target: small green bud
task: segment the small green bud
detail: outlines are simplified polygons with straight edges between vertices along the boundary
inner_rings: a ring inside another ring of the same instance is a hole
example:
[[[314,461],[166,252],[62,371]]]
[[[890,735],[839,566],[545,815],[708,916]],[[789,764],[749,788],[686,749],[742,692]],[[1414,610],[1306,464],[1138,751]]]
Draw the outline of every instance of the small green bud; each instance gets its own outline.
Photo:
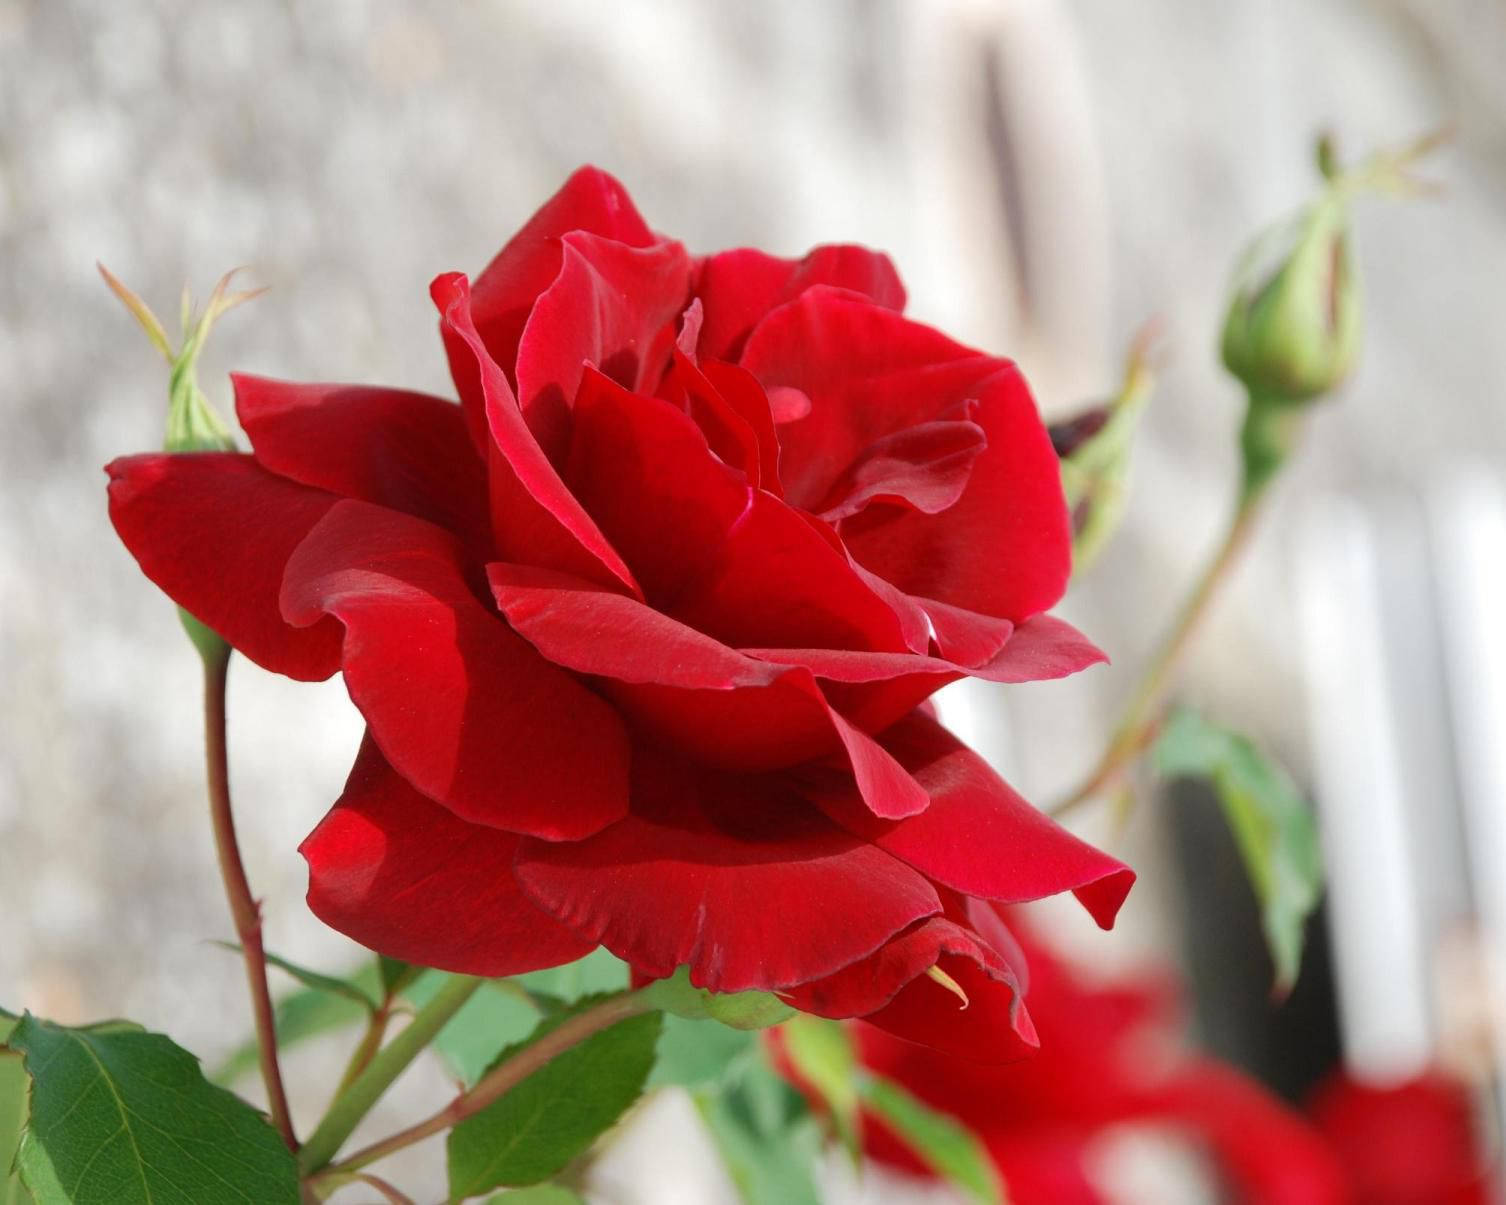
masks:
[[[1226,367],[1254,393],[1276,404],[1299,404],[1329,393],[1348,376],[1356,362],[1361,341],[1362,318],[1360,293],[1354,277],[1348,230],[1347,190],[1334,186],[1295,218],[1259,239],[1242,261],[1223,332],[1222,355]]]
[[[1049,433],[1060,460],[1063,488],[1072,519],[1074,572],[1082,572],[1094,560],[1119,526],[1126,506],[1131,441],[1155,382],[1149,359],[1149,349],[1154,333],[1149,327],[1136,338],[1129,355],[1124,380],[1118,395],[1109,401],[1096,404],[1065,421],[1050,426]]]
[[[258,295],[262,290],[228,292],[234,270],[219,279],[203,312],[195,317],[190,296],[185,288],[180,316],[181,336],[179,348],[173,351],[161,322],[143,300],[101,264],[96,264],[102,278],[136,320],[169,367],[169,401],[163,449],[173,454],[236,450],[234,436],[198,386],[196,367],[198,358],[217,319],[237,305]],[[187,634],[207,664],[229,656],[229,646],[218,634],[180,607],[179,616]]]

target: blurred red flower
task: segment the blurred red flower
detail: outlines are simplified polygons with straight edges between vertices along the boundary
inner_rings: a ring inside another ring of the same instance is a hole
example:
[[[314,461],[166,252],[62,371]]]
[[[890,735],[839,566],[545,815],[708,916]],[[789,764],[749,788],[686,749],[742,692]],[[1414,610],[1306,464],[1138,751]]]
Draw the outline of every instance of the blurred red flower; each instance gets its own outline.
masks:
[[[983,900],[1018,901],[1070,890],[1107,926],[1134,876],[1045,818],[933,719],[923,700],[965,675],[1004,683],[1063,676],[1102,659],[1094,646],[1047,615],[1068,581],[1070,544],[1056,456],[1018,369],[901,316],[905,293],[887,257],[853,246],[827,246],[790,261],[745,248],[697,259],[647,226],[618,182],[590,168],[573,175],[474,281],[446,273],[431,288],[459,404],[402,390],[235,378],[237,412],[253,453],[126,457],[109,466],[111,518],[148,576],[181,605],[266,669],[313,681],[340,671],[369,728],[343,796],[305,843],[312,909],[328,923],[384,954],[457,971],[500,976],[575,959],[600,943],[650,977],[687,963],[693,983],[715,990],[773,989],[826,1016],[871,1015],[897,1032],[1005,1055],[1034,1038]],[[975,1000],[965,1024],[936,1025],[954,997],[922,974],[938,962]]]
[[[1176,1018],[1176,991],[1170,980],[1094,986],[1010,916],[1029,966],[1028,996],[1041,1028],[1041,1051],[1008,1065],[985,1065],[928,1050],[861,1022],[854,1027],[862,1062],[871,1071],[900,1084],[926,1103],[959,1119],[981,1139],[998,1168],[1013,1205],[1106,1205],[1107,1199],[1093,1177],[1093,1156],[1112,1127],[1139,1124],[1177,1131],[1205,1148],[1234,1200],[1253,1205],[1346,1205],[1351,1199],[1342,1166],[1316,1128],[1249,1078],[1219,1061],[1181,1051],[1172,1039]],[[874,1115],[863,1116],[863,1143],[872,1158],[924,1175],[927,1170],[903,1140]]]

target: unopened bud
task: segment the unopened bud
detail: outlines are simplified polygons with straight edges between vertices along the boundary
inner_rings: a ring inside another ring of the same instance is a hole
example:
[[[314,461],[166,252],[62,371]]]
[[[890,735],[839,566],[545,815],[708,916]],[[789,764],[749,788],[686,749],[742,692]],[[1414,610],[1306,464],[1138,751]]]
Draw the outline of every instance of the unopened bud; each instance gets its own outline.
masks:
[[[1329,393],[1351,373],[1360,346],[1362,321],[1360,293],[1354,277],[1349,241],[1347,192],[1334,186],[1297,217],[1258,240],[1241,265],[1223,332],[1222,354],[1225,365],[1255,395],[1276,404],[1298,404]]]
[[[260,294],[261,290],[229,292],[233,271],[220,278],[202,313],[195,316],[190,295],[184,290],[180,319],[181,339],[176,352],[171,346],[162,323],[142,299],[99,263],[97,268],[110,289],[122,302],[169,365],[167,417],[163,449],[174,454],[235,450],[235,440],[227,424],[218,415],[198,385],[196,370],[198,357],[216,321],[231,308]],[[186,632],[206,663],[228,657],[230,647],[219,635],[181,607],[178,612]]]

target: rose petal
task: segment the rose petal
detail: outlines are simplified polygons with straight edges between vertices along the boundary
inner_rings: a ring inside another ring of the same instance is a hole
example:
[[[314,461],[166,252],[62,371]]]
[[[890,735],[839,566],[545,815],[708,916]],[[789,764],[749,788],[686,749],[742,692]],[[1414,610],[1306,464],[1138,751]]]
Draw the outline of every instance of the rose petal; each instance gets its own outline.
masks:
[[[955,504],[966,489],[974,462],[987,445],[983,428],[965,418],[933,420],[877,438],[830,487],[826,501],[817,509],[823,519],[835,525],[875,503],[887,503],[930,514],[939,514]]]
[[[536,906],[519,888],[510,870],[520,837],[493,828],[469,824],[418,792],[390,766],[368,734],[363,742],[341,798],[299,848],[309,865],[309,907],[322,921],[367,947],[388,956],[459,973],[492,977],[507,976],[573,961],[595,947]]]
[[[283,613],[292,624],[308,624],[330,614],[346,627],[342,664],[347,688],[386,757],[415,787],[465,820],[557,841],[589,836],[627,813],[627,737],[615,709],[540,655],[476,600],[462,577],[456,540],[437,526],[362,502],[346,500],[335,505],[289,559],[282,596]]]
[[[753,249],[731,250],[707,257],[701,264],[696,291],[707,311],[700,339],[700,353],[715,359],[736,360],[750,331],[770,310],[799,296],[805,289],[823,284],[857,292],[897,311],[905,306],[905,291],[888,256],[849,244],[817,247],[801,260],[781,259]]]
[[[597,589],[584,582],[520,566],[493,564],[487,567],[494,595],[509,624],[553,663],[607,680],[601,685],[629,715],[677,749],[725,769],[758,770],[788,767],[835,750],[840,741],[864,804],[880,816],[902,817],[925,809],[926,793],[879,744],[831,708],[809,672],[755,661],[637,601]]]
[[[843,522],[843,537],[858,561],[906,592],[1015,622],[1047,609],[1063,593],[1070,570],[1070,530],[1055,454],[1023,381],[1013,364],[969,350],[935,331],[850,294],[814,287],[766,317],[749,339],[740,361],[769,390],[795,386],[811,398],[811,414],[782,428],[781,476],[788,496],[799,505],[814,506],[826,496],[837,476],[878,438],[931,420],[962,402],[973,399],[988,445],[973,463],[968,486],[955,504],[937,516],[893,508],[870,509]]]
[[[921,920],[870,956],[826,978],[781,994],[798,1009],[834,1018],[860,1017],[898,1037],[980,1062],[1007,1062],[1030,1054],[1039,1042],[1012,969],[975,931],[945,916]],[[965,1005],[953,992],[926,974],[937,966],[959,985],[968,998]]]
[[[476,279],[473,302],[475,322],[488,351],[515,384],[518,345],[534,302],[559,276],[562,253],[561,237],[573,231],[582,231],[640,248],[658,240],[640,216],[623,186],[610,175],[594,167],[584,167],[574,172],[562,187],[530,219]]]
[[[784,644],[819,647],[902,648],[904,640],[895,614],[853,571],[842,554],[812,528],[807,519],[765,491],[751,490],[742,475],[712,458],[704,436],[685,414],[663,400],[632,394],[594,371],[588,373],[578,396],[568,478],[577,495],[624,557],[652,603],[676,618],[730,645]]]
[[[298,384],[233,373],[237,415],[260,464],[283,477],[342,496],[372,502],[422,518],[458,532],[477,550],[488,546],[486,471],[466,430],[463,411],[451,401],[409,391],[337,384]]]
[[[302,680],[322,680],[339,668],[341,632],[332,620],[297,629],[285,623],[277,603],[285,565],[297,545],[338,500],[333,495],[296,484],[265,470],[248,455],[230,453],[144,454],[118,459],[108,465],[110,517],[118,533],[147,576],[175,601],[249,658],[269,670]]]
[[[517,353],[517,394],[525,420],[551,462],[563,465],[570,444],[570,412],[587,363],[632,391],[656,386],[668,361],[675,334],[673,323],[684,308],[689,288],[690,260],[680,243],[666,241],[638,249],[581,231],[563,236],[561,268],[555,281],[538,297],[523,332]]]
[[[931,718],[916,713],[882,733],[882,742],[928,794],[931,805],[920,814],[893,823],[880,821],[848,790],[835,784],[811,790],[811,798],[837,823],[915,867],[930,878],[966,894],[1006,902],[1022,902],[1071,890],[1102,928],[1109,928],[1135,877],[1126,866],[1077,838],[1019,796],[976,754]]]
[[[430,290],[442,316],[441,327],[457,389],[471,414],[484,414],[493,524],[497,546],[506,558],[566,572],[637,593],[638,587],[624,562],[561,480],[524,421],[510,386],[480,340],[470,316],[468,286],[463,275],[451,274],[436,278]]]
[[[825,976],[869,954],[900,929],[941,908],[935,890],[917,873],[824,820],[777,777],[741,778],[714,775],[645,755],[634,758],[633,811],[627,819],[584,841],[557,845],[528,840],[521,845],[515,871],[526,892],[566,924],[605,946],[646,975],[659,978],[688,963],[692,983],[714,991],[775,990]]]

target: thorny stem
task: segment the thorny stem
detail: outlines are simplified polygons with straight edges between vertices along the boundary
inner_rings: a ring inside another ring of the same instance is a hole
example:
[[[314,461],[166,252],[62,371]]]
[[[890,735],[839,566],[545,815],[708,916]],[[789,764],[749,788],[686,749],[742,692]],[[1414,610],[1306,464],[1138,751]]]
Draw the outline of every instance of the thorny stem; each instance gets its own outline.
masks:
[[[640,992],[612,996],[561,1023],[488,1072],[472,1087],[430,1118],[362,1149],[327,1169],[326,1175],[337,1175],[354,1171],[453,1126],[486,1108],[557,1056],[624,1019],[652,1010]]]
[[[274,1125],[290,1149],[298,1150],[277,1055],[273,1010],[266,969],[259,904],[253,898],[237,843],[229,786],[226,711],[226,691],[230,651],[224,644],[203,653],[205,690],[204,701],[208,792],[213,831],[220,870],[243,957],[255,1023],[260,1068]]]

